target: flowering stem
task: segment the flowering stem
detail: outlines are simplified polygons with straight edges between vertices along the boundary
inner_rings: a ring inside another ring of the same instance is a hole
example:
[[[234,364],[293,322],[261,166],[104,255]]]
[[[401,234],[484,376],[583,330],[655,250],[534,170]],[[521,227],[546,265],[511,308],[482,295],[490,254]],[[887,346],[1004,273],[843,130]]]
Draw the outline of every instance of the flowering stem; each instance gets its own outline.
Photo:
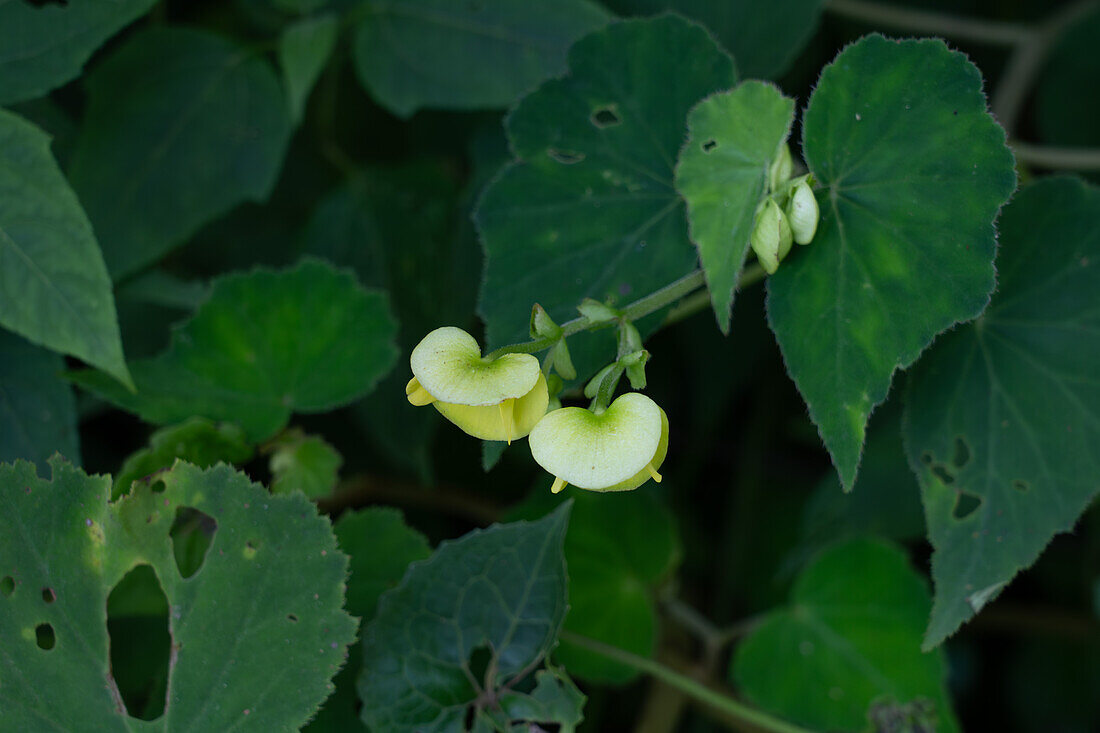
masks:
[[[705,276],[700,268],[676,281],[628,305],[621,311],[623,319],[627,321],[634,321],[659,310],[681,299],[705,286]],[[507,353],[536,353],[551,347],[557,342],[558,338],[540,338],[531,341],[513,344],[502,347],[485,356],[488,361]],[[561,324],[561,339],[577,333],[606,325],[605,323],[594,323],[584,315]],[[744,270],[742,284],[755,281],[759,278],[751,265]]]
[[[669,686],[702,703],[721,712],[741,725],[757,730],[775,733],[810,733],[807,729],[791,724],[745,705],[661,664],[654,660],[644,658],[627,651],[575,633],[563,630],[559,636],[563,640],[657,678]]]

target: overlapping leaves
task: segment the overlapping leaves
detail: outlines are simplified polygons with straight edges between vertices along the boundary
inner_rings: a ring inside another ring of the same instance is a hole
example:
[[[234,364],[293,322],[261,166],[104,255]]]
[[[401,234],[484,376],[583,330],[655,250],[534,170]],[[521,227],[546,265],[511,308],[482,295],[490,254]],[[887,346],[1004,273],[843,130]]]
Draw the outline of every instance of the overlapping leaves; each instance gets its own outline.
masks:
[[[175,331],[171,346],[159,356],[131,363],[138,392],[132,393],[102,373],[86,371],[73,374],[72,380],[152,423],[178,422],[195,415],[238,424],[255,440],[266,438],[285,425],[292,412],[318,412],[333,409],[367,393],[392,367],[397,355],[394,343],[396,327],[384,293],[362,289],[352,274],[315,260],[307,260],[284,272],[259,269],[249,273],[227,275],[214,282],[209,298],[189,321]]]
[[[1012,155],[1005,144],[1004,133],[987,111],[980,73],[961,53],[951,52],[942,41],[893,41],[870,35],[846,48],[823,72],[805,115],[803,145],[806,162],[823,188],[817,193],[822,214],[814,243],[788,260],[768,282],[768,316],[790,373],[805,400],[846,489],[851,488],[857,473],[868,415],[887,394],[894,371],[912,364],[937,334],[957,322],[977,316],[986,305],[993,286],[994,219],[1016,184]]]

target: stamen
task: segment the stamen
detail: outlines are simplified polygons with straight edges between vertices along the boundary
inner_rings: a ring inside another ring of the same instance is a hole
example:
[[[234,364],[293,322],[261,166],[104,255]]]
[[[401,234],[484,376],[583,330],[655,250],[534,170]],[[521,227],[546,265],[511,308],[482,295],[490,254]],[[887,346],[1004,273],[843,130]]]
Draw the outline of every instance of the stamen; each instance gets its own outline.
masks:
[[[558,494],[569,484],[560,477],[556,477],[551,489],[552,494]]]
[[[410,380],[406,386],[406,394],[410,403],[415,406],[423,406],[431,404],[436,401],[436,398],[423,388],[415,377]]]
[[[508,445],[511,445],[512,439],[514,424],[513,415],[514,399],[515,398],[502,401],[499,405],[500,413],[504,432]]]
[[[659,483],[662,481],[662,477],[655,469],[651,463],[647,463],[645,468],[655,482]]]

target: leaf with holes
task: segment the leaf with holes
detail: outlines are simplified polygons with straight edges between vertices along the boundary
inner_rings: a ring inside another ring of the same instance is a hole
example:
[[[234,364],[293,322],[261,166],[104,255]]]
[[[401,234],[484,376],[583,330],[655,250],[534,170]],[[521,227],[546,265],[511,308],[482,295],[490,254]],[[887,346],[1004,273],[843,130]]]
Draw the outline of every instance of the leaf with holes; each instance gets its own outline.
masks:
[[[920,479],[931,541],[935,600],[925,642],[929,648],[940,643],[1001,590],[1018,571],[1031,565],[1056,533],[1069,531],[1100,489],[1100,225],[1100,190],[1071,177],[1045,179],[1022,190],[1002,215],[998,291],[982,318],[945,336],[913,372],[907,393],[904,429],[909,462]]]
[[[342,664],[355,632],[355,621],[342,610],[347,559],[337,548],[330,526],[302,495],[276,497],[225,465],[205,471],[181,462],[163,476],[162,492],[144,485],[117,503],[109,505],[110,477],[88,476],[55,457],[52,481],[38,478],[31,463],[0,466],[0,672],[0,710],[6,725],[14,730],[131,730],[132,724],[112,676],[108,657],[107,598],[112,588],[134,565],[147,564],[155,571],[168,602],[172,650],[165,712],[148,730],[288,730],[302,726],[332,688],[329,681]],[[186,580],[178,569],[169,532],[176,519],[188,509],[204,514],[216,529],[201,566]]]
[[[945,733],[958,730],[945,685],[947,667],[943,651],[923,653],[919,641],[930,604],[925,580],[912,569],[903,551],[882,541],[859,539],[826,549],[797,578],[791,593],[791,607],[769,612],[735,651],[730,674],[748,697],[760,706],[816,730],[865,730],[869,719],[882,714],[895,718],[906,713],[937,721],[935,725],[918,728]]]
[[[530,88],[561,70],[567,49],[575,39],[605,24],[610,15],[591,0],[529,0],[521,4],[510,0],[485,0],[457,3],[452,0],[373,0],[355,33],[353,49],[356,71],[361,82],[378,102],[399,116],[407,117],[421,107],[460,109],[506,107]]]
[[[441,544],[429,560],[412,566],[398,587],[381,596],[376,615],[363,632],[363,672],[358,682],[363,720],[371,730],[432,732],[463,731],[469,708],[488,706],[501,690],[526,676],[553,648],[567,610],[565,561],[561,553],[570,511],[567,503],[541,520],[493,526]]]
[[[41,471],[46,469],[46,459],[56,452],[74,456],[78,455],[79,441],[75,403],[71,387],[60,376],[65,364],[61,357],[34,346],[13,334],[0,331],[0,461],[13,461],[20,458],[35,462]]]
[[[619,494],[613,493],[574,492],[570,523],[564,546],[570,581],[570,613],[564,626],[568,630],[651,659],[655,651],[659,626],[655,601],[656,588],[678,566],[681,556],[680,542],[673,515],[652,489],[644,487],[637,491]],[[563,640],[554,657],[572,674],[590,681],[623,683],[636,678],[638,671]],[[513,512],[513,516],[527,518],[542,516],[560,502],[565,494],[553,495],[544,486]]]
[[[993,285],[994,219],[1016,184],[1013,160],[1000,127],[987,112],[980,73],[964,56],[937,40],[895,42],[873,34],[847,47],[823,72],[804,116],[803,148],[807,163],[822,187],[817,193],[823,218],[811,245],[797,249],[768,281],[768,316],[788,369],[804,399],[846,490],[852,487],[860,461],[867,419],[874,407],[886,398],[894,371],[911,365],[937,334],[959,321],[975,318],[987,304]]]
[[[71,354],[129,384],[130,377],[124,361],[111,284],[93,231],[78,201],[50,153],[50,138],[36,127],[14,115],[0,109],[0,326],[16,332],[34,343],[59,352]]]
[[[78,2],[42,3],[37,8],[31,1],[0,2],[0,106],[38,97],[78,76],[85,62],[102,43],[150,9],[157,0],[82,0]]]
[[[224,276],[213,282],[210,296],[191,320],[176,329],[170,347],[159,356],[131,363],[138,393],[131,393],[102,373],[87,370],[70,375],[73,381],[153,423],[179,422],[195,415],[239,424],[252,441],[264,440],[285,425],[292,412],[323,412],[347,403],[367,393],[395,364],[395,325],[384,293],[361,288],[351,273],[311,259],[283,271],[261,269]]]
[[[68,174],[96,229],[109,270],[116,280],[157,261],[208,222],[241,202],[265,200],[274,185],[291,131],[289,110],[275,73],[261,57],[208,32],[157,25],[135,34],[97,66],[87,79],[89,103]]]
[[[769,84],[748,80],[732,91],[715,94],[698,104],[688,116],[688,141],[680,151],[675,180],[676,188],[686,201],[692,241],[698,249],[718,323],[724,334],[729,332],[734,291],[747,253],[757,207],[767,194],[766,180],[769,167],[789,132],[794,113],[794,101]]]
[[[673,10],[706,26],[735,58],[744,77],[775,79],[782,75],[810,39],[817,27],[823,0],[771,0],[767,3],[725,0],[603,0],[609,8],[624,15],[645,15],[668,10]]]
[[[490,348],[528,338],[528,315],[535,297],[558,323],[576,316],[576,307],[584,297],[628,301],[659,288],[694,269],[697,257],[688,237],[683,201],[673,186],[675,160],[685,138],[687,112],[702,98],[736,83],[734,64],[703,28],[677,17],[669,16],[616,23],[577,42],[569,53],[569,75],[546,83],[525,97],[505,122],[516,161],[505,167],[484,192],[475,215],[486,252],[486,271],[479,304]],[[600,335],[578,334],[569,343],[581,377],[601,364],[590,354]]]

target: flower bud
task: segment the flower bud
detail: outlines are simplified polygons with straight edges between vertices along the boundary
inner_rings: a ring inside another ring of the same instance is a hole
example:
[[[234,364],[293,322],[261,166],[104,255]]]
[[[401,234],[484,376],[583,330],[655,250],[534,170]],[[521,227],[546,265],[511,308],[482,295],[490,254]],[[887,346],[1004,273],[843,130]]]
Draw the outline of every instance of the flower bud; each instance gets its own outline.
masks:
[[[787,208],[789,222],[794,241],[802,245],[809,244],[815,235],[819,219],[819,208],[814,194],[808,182],[802,181],[795,188]]]
[[[779,262],[790,250],[792,237],[789,223],[779,206],[772,200],[768,199],[758,213],[750,241],[751,246],[762,266],[768,274],[773,274],[778,268]]]
[[[573,379],[577,376],[565,339],[560,339],[551,349],[549,353],[549,357],[557,373],[566,379]]]
[[[561,334],[561,328],[551,319],[549,315],[541,305],[535,304],[532,309],[529,331],[531,338],[558,338]]]
[[[768,179],[769,191],[776,191],[783,183],[789,179],[793,171],[793,162],[789,148],[785,141],[780,143],[774,160],[769,168]]]

